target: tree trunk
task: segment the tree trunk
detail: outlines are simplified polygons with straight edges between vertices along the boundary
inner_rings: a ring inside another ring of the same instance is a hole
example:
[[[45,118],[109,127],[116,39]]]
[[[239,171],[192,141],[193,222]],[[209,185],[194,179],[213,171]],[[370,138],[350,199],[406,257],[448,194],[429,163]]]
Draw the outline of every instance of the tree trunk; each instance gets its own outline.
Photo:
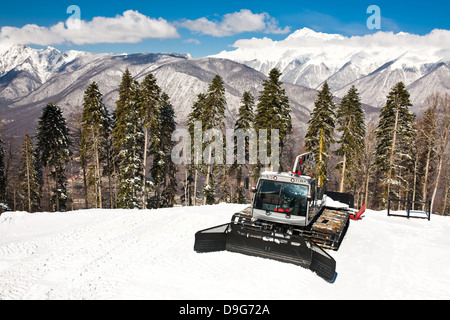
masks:
[[[375,141],[375,134],[376,126],[374,122],[369,122],[367,126],[366,137],[365,137],[364,160],[364,202],[368,207],[369,203],[368,202],[370,178],[372,158]]]
[[[440,178],[442,169],[443,158],[440,156],[438,158],[438,167],[436,179],[434,188],[431,199],[430,212],[430,213],[433,212],[434,201],[436,196]]]
[[[426,202],[427,196],[428,179],[430,160],[431,156],[432,146],[428,146],[429,148],[427,154],[425,169],[425,173],[422,191],[422,201]],[[425,204],[422,205],[422,210],[425,210]]]
[[[95,181],[96,181],[97,198],[98,208],[102,209],[102,187],[101,183],[100,166],[98,148],[96,144],[95,153],[96,168],[95,173],[96,177]]]
[[[113,174],[111,171],[111,162],[110,164],[111,157],[110,153],[111,151],[109,146],[108,145],[107,154],[107,158],[108,176],[108,185],[109,191],[110,205],[110,209],[113,209],[113,195],[112,182],[112,178]]]
[[[322,128],[320,133],[319,142],[319,167],[323,162],[323,145],[324,133],[324,129]],[[318,185],[319,187],[323,187],[324,185],[324,172],[319,172],[318,179]]]
[[[340,190],[339,192],[343,193],[345,188],[344,185],[346,169],[346,154],[344,154],[343,163],[343,165],[341,173]]]
[[[143,185],[142,190],[143,188],[142,197],[142,209],[146,209],[147,207],[147,195],[146,182],[147,162],[147,158],[148,138],[148,128],[144,128],[144,146],[143,165]]]
[[[450,187],[448,183],[448,180],[445,187],[444,200],[441,214],[444,215],[446,215],[446,211],[448,196],[449,191]]]
[[[56,191],[55,189],[56,195],[56,211],[59,212],[60,210],[59,198],[59,194],[58,181],[57,172],[56,168],[54,168],[55,172],[55,187]]]
[[[211,162],[212,154],[212,148],[210,144],[209,148],[208,161],[208,167],[205,184],[207,186],[209,185],[210,177],[210,176],[212,173],[212,166]],[[206,205],[207,200],[207,196],[205,194],[204,196],[203,205]]]
[[[184,186],[185,206],[188,200],[187,195],[188,197],[187,193],[188,185],[188,171],[186,167],[185,170],[185,184]]]
[[[198,170],[197,166],[195,166],[194,183],[194,196],[193,205],[196,206],[197,187],[198,174]]]
[[[417,176],[417,172],[418,156],[418,152],[416,152],[416,155],[414,165],[413,182],[413,188],[412,199],[413,209],[415,209],[414,203],[416,200],[416,190]],[[425,201],[425,199],[422,200]]]
[[[208,164],[208,168],[206,177],[205,186],[209,186],[210,177],[211,173],[211,166],[212,165]],[[206,205],[207,199],[207,197],[204,193],[203,205]],[[210,156],[211,158],[211,153]]]
[[[28,212],[31,212],[31,195],[30,176],[30,172],[29,168],[30,164],[29,155],[28,149],[30,147],[26,145],[25,148],[27,154],[26,155],[26,161],[27,179],[27,184],[28,202]]]
[[[84,186],[85,200],[85,209],[88,209],[88,196],[87,179],[87,166],[85,160],[82,160],[82,164],[81,162],[83,173],[83,182]]]
[[[395,122],[393,132],[393,139],[391,148],[391,152],[389,165],[388,170],[387,192],[386,197],[386,201],[389,199],[392,176],[392,173],[394,161],[394,156],[396,148],[397,127],[398,127],[399,107],[397,106],[395,118]]]

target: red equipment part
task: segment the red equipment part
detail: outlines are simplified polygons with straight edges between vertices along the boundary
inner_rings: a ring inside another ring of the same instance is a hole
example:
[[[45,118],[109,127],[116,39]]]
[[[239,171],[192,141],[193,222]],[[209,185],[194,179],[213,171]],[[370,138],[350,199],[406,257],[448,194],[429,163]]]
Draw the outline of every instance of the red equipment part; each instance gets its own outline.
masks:
[[[365,212],[366,208],[366,204],[363,204],[362,206],[356,214],[352,214],[350,215],[350,219],[355,220],[360,220],[362,219],[361,215]]]

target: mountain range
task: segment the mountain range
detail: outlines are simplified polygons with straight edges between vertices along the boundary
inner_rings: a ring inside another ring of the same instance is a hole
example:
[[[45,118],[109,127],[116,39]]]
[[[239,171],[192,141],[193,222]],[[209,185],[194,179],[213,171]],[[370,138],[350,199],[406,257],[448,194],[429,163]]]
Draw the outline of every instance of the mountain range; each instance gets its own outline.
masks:
[[[304,28],[294,32],[282,41],[274,41],[269,38],[240,40],[235,43],[236,50],[222,52],[212,57],[231,59],[249,66],[266,74],[275,66],[282,72],[281,80],[318,90],[326,80],[336,97],[343,97],[353,84],[358,89],[363,103],[367,104],[379,109],[385,104],[387,95],[393,86],[400,81],[404,82],[410,94],[413,105],[412,111],[420,113],[427,97],[434,92],[450,93],[450,52],[446,47],[450,42],[450,30],[434,30],[426,36],[419,36],[401,32],[397,34],[380,32],[369,36],[348,38],[338,34],[327,34]]]
[[[178,124],[183,125],[198,94],[206,91],[213,77],[217,74],[222,76],[226,89],[227,107],[226,114],[229,128],[233,126],[243,92],[248,90],[257,98],[270,69],[277,67],[282,73],[282,82],[291,103],[294,128],[304,130],[319,89],[326,80],[338,101],[347,92],[351,85],[355,85],[360,93],[367,116],[375,118],[386,100],[386,96],[395,83],[402,80],[406,84],[414,104],[413,111],[420,112],[427,96],[436,91],[450,93],[450,60],[436,50],[421,50],[416,47],[408,49],[407,45],[385,48],[357,43],[357,39],[321,33],[305,28],[296,31],[283,40],[277,42],[267,38],[237,41],[235,50],[222,52],[214,56],[195,59],[188,54],[169,53],[101,54],[76,51],[62,52],[54,48],[36,49],[21,45],[0,49],[0,117],[4,123],[7,134],[22,137],[25,132],[33,133],[43,107],[50,101],[57,103],[66,115],[81,110],[84,89],[93,81],[98,82],[105,104],[110,111],[114,110],[122,74],[127,67],[136,80],[141,81],[150,71],[157,78],[158,84],[171,98]]]
[[[226,115],[228,127],[232,129],[243,92],[250,91],[256,98],[262,89],[262,83],[267,78],[264,74],[245,65],[227,59],[211,58],[194,59],[188,54],[161,53],[157,54],[148,53],[128,54],[97,54],[73,51],[63,52],[51,47],[39,50],[24,46],[15,46],[0,54],[0,115],[5,124],[6,131],[10,134],[20,136],[26,131],[33,132],[43,107],[50,101],[56,102],[67,116],[82,108],[84,90],[93,81],[97,82],[102,93],[105,105],[112,112],[115,107],[115,103],[118,98],[118,89],[123,73],[127,67],[136,80],[141,81],[150,72],[154,74],[161,89],[169,95],[174,108],[178,124],[183,125],[199,92],[206,92],[211,81],[216,74],[220,74],[225,82],[227,105]],[[287,83],[284,85],[293,110],[294,125],[299,128],[303,126],[307,120],[317,94],[316,90],[293,84]]]

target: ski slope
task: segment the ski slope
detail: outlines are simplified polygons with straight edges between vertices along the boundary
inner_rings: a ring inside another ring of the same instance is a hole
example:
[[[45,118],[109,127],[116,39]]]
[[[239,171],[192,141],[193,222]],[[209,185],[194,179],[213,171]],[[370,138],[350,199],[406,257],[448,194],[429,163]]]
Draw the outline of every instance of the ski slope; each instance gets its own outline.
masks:
[[[5,212],[0,217],[0,300],[23,299],[187,299],[201,300],[232,299],[284,299],[450,299],[450,218],[433,215],[430,220],[387,217],[386,212],[367,210],[362,221],[352,221],[339,251],[330,251],[337,263],[337,277],[333,283],[327,283],[309,270],[290,264],[228,252],[198,254],[193,249],[195,231],[228,222],[232,214],[247,206],[234,204],[219,204],[214,206],[181,207],[153,210],[83,210],[64,213],[45,213]]]

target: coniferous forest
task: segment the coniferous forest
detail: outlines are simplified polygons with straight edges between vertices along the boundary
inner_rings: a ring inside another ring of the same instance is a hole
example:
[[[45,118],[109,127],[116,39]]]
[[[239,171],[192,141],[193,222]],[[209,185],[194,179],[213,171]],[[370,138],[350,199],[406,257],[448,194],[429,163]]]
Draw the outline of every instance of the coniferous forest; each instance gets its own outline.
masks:
[[[179,126],[169,96],[161,90],[151,72],[139,84],[126,69],[118,86],[119,96],[112,114],[107,109],[97,82],[87,84],[80,110],[65,117],[58,105],[50,102],[43,108],[36,132],[27,132],[23,138],[21,146],[14,146],[4,136],[0,142],[0,194],[1,210],[46,211],[65,211],[89,208],[113,208],[146,209],[186,205],[203,205],[224,202],[248,203],[252,195],[243,187],[245,178],[250,177],[251,184],[255,184],[260,172],[270,168],[258,157],[253,163],[250,138],[245,139],[245,164],[237,162],[239,148],[237,139],[232,140],[234,153],[231,163],[212,161],[225,153],[226,120],[225,85],[220,75],[216,75],[210,83],[207,91],[200,93],[192,106],[185,126],[191,137],[198,131],[205,133],[201,142],[190,140],[190,158],[181,164],[172,162],[172,153],[178,140],[172,138],[172,134]],[[267,129],[267,135],[258,139],[267,145],[267,156],[271,157],[274,152],[271,148],[271,130],[277,130],[280,156],[276,167],[283,171],[290,171],[296,155],[305,152],[314,153],[315,165],[311,170],[319,185],[331,191],[353,193],[356,207],[365,203],[370,209],[385,209],[389,198],[431,202],[432,213],[449,215],[450,168],[449,143],[450,119],[450,96],[436,93],[428,97],[425,108],[420,116],[412,113],[409,93],[401,81],[391,88],[377,121],[368,121],[357,89],[353,85],[342,99],[334,98],[326,81],[320,88],[304,134],[294,129],[290,114],[291,108],[277,69],[272,69],[257,98],[249,92],[243,93],[233,130],[261,133],[261,129]]]

